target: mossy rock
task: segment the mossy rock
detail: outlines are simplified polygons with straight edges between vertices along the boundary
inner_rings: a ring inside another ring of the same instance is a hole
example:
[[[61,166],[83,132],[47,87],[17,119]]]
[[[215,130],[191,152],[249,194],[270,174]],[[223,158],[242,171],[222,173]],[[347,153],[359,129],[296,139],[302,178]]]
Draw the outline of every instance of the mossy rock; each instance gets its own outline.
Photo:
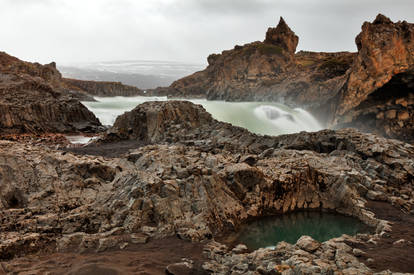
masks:
[[[347,69],[350,65],[350,63],[346,60],[342,59],[332,58],[325,61],[321,64],[320,69],[323,70],[327,69],[329,70],[333,69],[334,70],[340,68],[345,68]]]
[[[263,55],[279,55],[283,54],[283,48],[279,46],[270,44],[263,44],[265,43],[258,45],[257,50]]]

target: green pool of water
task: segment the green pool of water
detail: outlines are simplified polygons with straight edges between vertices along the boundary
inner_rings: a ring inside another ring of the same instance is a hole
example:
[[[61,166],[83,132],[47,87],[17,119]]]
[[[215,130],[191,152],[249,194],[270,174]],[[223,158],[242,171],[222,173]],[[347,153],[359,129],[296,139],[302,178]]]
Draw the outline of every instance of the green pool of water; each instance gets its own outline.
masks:
[[[251,249],[258,249],[258,248],[275,246],[278,242],[283,241],[294,244],[303,235],[308,235],[321,242],[340,236],[343,234],[354,235],[358,233],[368,233],[370,228],[355,218],[332,213],[320,212],[295,212],[278,216],[267,217],[256,220],[242,226],[237,233],[227,238],[227,241],[234,243],[242,243]]]

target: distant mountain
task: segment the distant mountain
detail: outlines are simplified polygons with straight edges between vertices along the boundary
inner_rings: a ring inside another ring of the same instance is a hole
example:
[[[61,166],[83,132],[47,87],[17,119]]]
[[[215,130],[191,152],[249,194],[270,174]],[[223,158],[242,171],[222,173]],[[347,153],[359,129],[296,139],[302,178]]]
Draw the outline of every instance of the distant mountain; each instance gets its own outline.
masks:
[[[127,85],[135,86],[142,89],[150,89],[162,86],[168,86],[174,81],[204,68],[205,66],[201,64],[195,64],[164,61],[112,61],[110,62],[84,63],[63,65],[58,67],[64,77],[70,78],[74,78],[82,80],[107,81],[112,81],[121,82]]]

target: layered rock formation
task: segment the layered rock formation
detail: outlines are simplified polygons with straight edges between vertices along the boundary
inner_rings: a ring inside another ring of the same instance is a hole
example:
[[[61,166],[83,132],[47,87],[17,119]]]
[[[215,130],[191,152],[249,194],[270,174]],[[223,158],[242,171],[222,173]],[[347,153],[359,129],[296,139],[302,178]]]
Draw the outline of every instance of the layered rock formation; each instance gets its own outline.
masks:
[[[234,101],[277,101],[306,108],[329,126],[338,127],[353,126],[365,131],[374,132],[384,136],[413,142],[414,130],[413,117],[413,79],[414,25],[406,22],[393,23],[390,19],[381,14],[371,23],[365,22],[362,27],[362,31],[356,38],[358,53],[339,52],[335,53],[295,52],[298,39],[282,18],[276,28],[269,28],[264,42],[255,42],[241,46],[237,46],[232,50],[224,51],[220,54],[213,54],[208,57],[208,67],[204,70],[174,82],[170,87],[153,90],[153,94],[167,95],[175,97],[205,97],[209,99],[216,99]]]
[[[2,134],[19,133],[68,132],[73,132],[84,131],[95,132],[99,130],[101,125],[96,117],[84,106],[77,100],[66,94],[61,85],[61,76],[54,63],[47,65],[41,65],[37,63],[24,62],[3,52],[0,52],[0,129]]]
[[[94,81],[79,80],[75,79],[63,78],[63,82],[69,89],[77,91],[86,92],[88,95],[105,97],[112,96],[141,96],[145,95],[143,91],[136,87],[122,84],[121,82]]]
[[[214,120],[201,106],[186,102],[146,102],[118,119],[114,127],[98,143],[103,144],[129,140],[143,141],[146,145],[114,158],[80,156],[39,146],[33,146],[0,140],[0,172],[2,183],[0,190],[1,227],[0,258],[5,259],[42,249],[61,250],[100,251],[133,243],[147,242],[148,237],[155,238],[177,235],[184,239],[201,240],[212,238],[227,230],[234,230],[244,221],[250,218],[296,210],[325,208],[357,217],[375,228],[377,235],[368,237],[378,239],[392,229],[387,221],[378,219],[366,207],[367,199],[387,201],[407,211],[413,211],[414,147],[398,141],[386,139],[349,129],[337,131],[327,130],[315,133],[305,133],[276,137],[258,136],[240,128]],[[316,253],[309,257],[314,264],[318,258],[327,272],[362,267],[367,274],[372,271],[358,261],[347,261],[349,250],[341,249],[343,261]],[[211,263],[205,265],[204,270],[218,272],[222,261],[213,255]],[[250,265],[261,258],[247,258],[247,264],[258,273],[260,265]],[[291,259],[290,268],[300,268],[302,261]],[[277,265],[288,258],[272,257]],[[337,249],[327,243],[331,252]],[[219,257],[226,260],[224,251]],[[343,239],[338,245],[344,248]]]

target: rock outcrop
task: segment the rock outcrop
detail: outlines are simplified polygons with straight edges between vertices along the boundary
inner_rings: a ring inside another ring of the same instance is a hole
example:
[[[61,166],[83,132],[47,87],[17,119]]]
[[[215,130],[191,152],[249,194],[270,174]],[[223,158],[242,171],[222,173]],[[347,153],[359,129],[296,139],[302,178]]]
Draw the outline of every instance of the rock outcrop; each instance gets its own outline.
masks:
[[[145,95],[144,91],[143,91],[136,87],[122,84],[121,82],[94,81],[80,80],[75,79],[63,78],[63,82],[68,89],[82,92],[86,92],[88,95],[104,97],[117,96],[141,96]]]
[[[72,132],[86,131],[87,132],[95,132],[101,130],[101,125],[97,118],[84,106],[77,100],[66,94],[61,85],[61,76],[54,63],[46,65],[42,65],[35,63],[24,62],[3,52],[0,52],[0,129],[3,134],[17,133]]]
[[[364,131],[373,132],[391,138],[396,138],[410,142],[414,142],[414,103],[413,83],[414,61],[414,25],[405,21],[394,23],[388,18],[379,14],[372,23],[365,22],[362,27],[362,31],[356,38],[358,53],[339,52],[335,53],[295,52],[298,39],[282,18],[276,28],[269,28],[264,42],[255,42],[241,46],[237,46],[232,50],[224,51],[220,54],[213,54],[208,57],[208,67],[204,70],[176,81],[169,88],[158,88],[150,93],[178,97],[204,97],[211,99],[234,101],[277,101],[290,105],[304,107],[328,126],[339,128],[351,126]]]
[[[210,239],[227,230],[235,230],[246,219],[296,210],[325,208],[356,217],[376,228],[376,235],[369,237],[378,238],[390,230],[389,222],[377,218],[365,207],[367,199],[384,200],[408,211],[413,211],[414,147],[399,141],[386,139],[349,129],[337,131],[327,130],[314,133],[303,133],[276,137],[258,136],[240,128],[214,120],[201,106],[186,102],[146,102],[118,119],[114,127],[98,143],[123,141],[127,139],[145,141],[146,145],[114,158],[75,155],[41,146],[36,146],[8,141],[0,141],[0,173],[2,181],[0,188],[0,206],[2,221],[0,228],[0,257],[4,259],[26,254],[40,249],[90,251],[100,251],[133,242],[144,242],[148,239],[176,235],[192,241]],[[297,247],[305,247],[314,254],[304,256],[314,263],[319,259],[332,271],[362,266],[360,262],[349,261],[346,253],[333,258],[322,252],[333,253],[338,249],[329,244],[309,245],[308,239]],[[225,251],[205,265],[205,271],[220,267],[227,256]],[[301,266],[305,261],[301,255],[288,261],[288,266]],[[294,255],[287,253],[284,258],[273,258],[278,263]],[[247,257],[248,261],[261,261],[258,257]],[[231,265],[238,265],[236,260]]]
[[[278,26],[275,28],[269,28],[266,34],[266,37],[264,41],[265,44],[270,44],[278,46],[282,48],[289,54],[293,56],[295,54],[297,45],[299,40],[298,36],[291,30],[282,17],[281,16]]]
[[[340,124],[337,126],[354,126],[366,131],[374,132],[392,138],[399,138],[407,141],[414,142],[414,24],[407,23],[406,21],[394,23],[388,18],[379,14],[372,23],[365,22],[362,27],[362,31],[356,38],[358,53],[349,72],[348,80],[340,95],[339,101],[335,105],[334,124]]]
[[[150,92],[155,95],[165,95],[173,97],[203,97],[214,100],[243,101],[277,101],[321,111],[319,118],[327,119],[325,114],[330,108],[329,103],[337,94],[346,81],[346,71],[350,68],[356,53],[342,52],[337,53],[309,52],[299,52],[295,54],[298,38],[295,34],[287,25],[282,17],[277,27],[268,29],[264,42],[255,42],[241,46],[236,45],[232,50],[224,51],[220,54],[213,54],[208,57],[208,67],[204,70],[176,81],[169,88],[159,88]]]

